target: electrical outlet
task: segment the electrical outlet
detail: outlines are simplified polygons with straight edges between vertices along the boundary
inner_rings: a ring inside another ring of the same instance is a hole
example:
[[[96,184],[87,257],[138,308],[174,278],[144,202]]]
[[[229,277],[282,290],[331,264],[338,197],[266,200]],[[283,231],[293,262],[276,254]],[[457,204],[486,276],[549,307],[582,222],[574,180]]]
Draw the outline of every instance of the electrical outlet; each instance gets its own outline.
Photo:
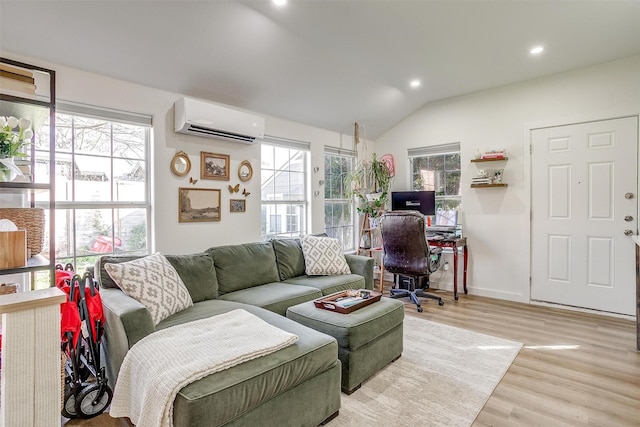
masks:
[[[449,267],[449,265],[448,261],[445,261],[444,266],[444,271],[447,271]]]

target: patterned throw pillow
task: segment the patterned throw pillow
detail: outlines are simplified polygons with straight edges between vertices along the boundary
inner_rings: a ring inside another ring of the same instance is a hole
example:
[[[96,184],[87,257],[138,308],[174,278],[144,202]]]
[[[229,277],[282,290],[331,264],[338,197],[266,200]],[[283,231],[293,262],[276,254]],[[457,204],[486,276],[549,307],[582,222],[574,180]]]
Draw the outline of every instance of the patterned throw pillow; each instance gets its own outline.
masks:
[[[156,253],[149,256],[122,263],[107,263],[103,266],[109,275],[124,293],[144,305],[150,313],[155,325],[170,316],[193,305],[191,297],[186,287],[175,269],[162,254]]]
[[[333,238],[312,236],[308,235],[301,238],[302,249],[305,262],[305,271],[307,275],[329,275],[352,274],[343,253],[342,247],[338,239]]]

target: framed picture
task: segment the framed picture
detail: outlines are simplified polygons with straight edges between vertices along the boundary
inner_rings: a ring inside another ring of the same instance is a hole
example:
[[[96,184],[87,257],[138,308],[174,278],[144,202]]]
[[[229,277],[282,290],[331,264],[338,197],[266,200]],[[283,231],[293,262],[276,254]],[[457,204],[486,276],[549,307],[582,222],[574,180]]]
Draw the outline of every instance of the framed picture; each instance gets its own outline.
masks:
[[[253,174],[253,170],[250,162],[246,160],[242,161],[239,167],[238,172],[239,179],[244,182],[246,182],[250,180]]]
[[[498,169],[493,171],[493,183],[495,184],[504,182],[503,181],[503,169]]]
[[[234,213],[235,212],[245,212],[246,208],[246,200],[242,199],[231,199],[230,202],[230,212]]]
[[[230,178],[229,171],[230,155],[204,152],[201,152],[201,179],[222,180],[228,181]]]
[[[221,217],[221,189],[216,189],[194,188],[179,187],[179,210],[178,214],[179,222],[211,222],[220,221]]]

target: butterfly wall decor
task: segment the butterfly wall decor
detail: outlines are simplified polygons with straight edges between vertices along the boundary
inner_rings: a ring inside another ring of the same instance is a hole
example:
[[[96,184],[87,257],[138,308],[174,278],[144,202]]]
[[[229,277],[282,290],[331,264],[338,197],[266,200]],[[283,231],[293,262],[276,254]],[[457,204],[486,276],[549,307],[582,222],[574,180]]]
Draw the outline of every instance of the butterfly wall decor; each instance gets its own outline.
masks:
[[[194,185],[198,182],[198,179],[194,179],[193,177],[190,177],[189,182]]]
[[[239,192],[240,184],[236,184],[235,186],[228,185],[228,188],[231,194],[232,193]]]
[[[242,194],[246,197],[250,195],[250,191],[249,193],[246,189],[247,188],[243,189]]]

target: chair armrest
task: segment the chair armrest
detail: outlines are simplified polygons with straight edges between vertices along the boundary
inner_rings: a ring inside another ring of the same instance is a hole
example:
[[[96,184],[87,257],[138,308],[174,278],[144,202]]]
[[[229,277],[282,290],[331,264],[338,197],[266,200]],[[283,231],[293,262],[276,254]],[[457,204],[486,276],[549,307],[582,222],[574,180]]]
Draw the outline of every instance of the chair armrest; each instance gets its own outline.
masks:
[[[374,285],[373,272],[374,266],[374,262],[373,258],[362,256],[349,254],[345,254],[345,258],[353,275],[356,274],[363,276],[365,281],[365,289],[373,290]]]
[[[155,327],[151,315],[144,305],[128,296],[118,289],[102,288],[100,292],[105,316],[105,334],[103,340],[103,349],[106,357],[104,361],[108,371],[108,377],[113,385],[125,356],[129,349],[141,339],[155,331]]]

